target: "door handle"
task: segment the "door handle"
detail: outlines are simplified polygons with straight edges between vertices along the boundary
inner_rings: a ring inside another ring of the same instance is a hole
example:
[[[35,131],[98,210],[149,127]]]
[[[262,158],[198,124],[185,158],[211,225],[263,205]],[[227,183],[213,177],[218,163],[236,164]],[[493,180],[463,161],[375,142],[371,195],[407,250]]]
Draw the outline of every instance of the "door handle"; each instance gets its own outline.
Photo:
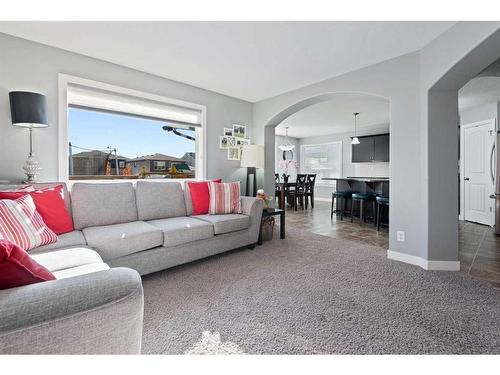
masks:
[[[465,181],[469,181],[471,179],[467,177],[464,177],[464,178]]]
[[[490,159],[490,175],[492,183],[493,185],[494,183],[494,177],[495,179],[493,168],[493,159],[495,147],[495,143],[494,142],[491,150]]]

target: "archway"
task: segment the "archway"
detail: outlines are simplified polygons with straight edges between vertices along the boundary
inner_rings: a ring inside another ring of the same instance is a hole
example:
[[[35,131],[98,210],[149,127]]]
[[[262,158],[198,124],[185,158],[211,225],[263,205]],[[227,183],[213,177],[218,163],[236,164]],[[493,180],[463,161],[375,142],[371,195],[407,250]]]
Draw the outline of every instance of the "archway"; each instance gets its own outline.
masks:
[[[275,138],[275,129],[279,126],[290,126],[289,130],[293,133],[295,128],[298,133],[292,136],[300,138],[300,146],[294,141],[300,149],[295,155],[303,154],[308,145],[331,145],[342,142],[341,155],[340,159],[341,175],[331,172],[315,171],[305,168],[304,159],[300,158],[300,173],[318,173],[315,197],[319,200],[330,200],[332,191],[336,188],[334,182],[322,181],[320,177],[374,176],[385,177],[390,175],[390,163],[352,163],[350,137],[354,131],[352,113],[362,111],[364,125],[358,126],[358,135],[371,135],[383,133],[387,133],[390,126],[390,100],[386,97],[370,93],[355,91],[339,91],[318,95],[293,103],[270,118],[265,127],[266,167],[266,182],[272,182],[265,187],[267,191],[274,191],[274,174],[283,172],[275,162],[276,149]],[[387,183],[366,184],[361,182],[355,182],[352,187],[358,191],[374,191],[387,193]],[[330,219],[330,214],[320,208],[330,205],[323,203],[314,215]],[[380,245],[387,250],[387,242]],[[387,240],[387,236],[383,230],[382,235]],[[332,229],[337,225],[333,220]],[[339,182],[342,187],[347,182]],[[371,212],[371,204],[368,211]],[[357,175],[354,171],[361,173]]]
[[[437,262],[454,262],[450,269],[458,270],[460,266],[458,259],[458,217],[459,187],[457,181],[458,171],[457,164],[459,152],[458,135],[459,116],[458,105],[458,91],[470,80],[482,72],[486,74],[488,67],[499,58],[500,44],[500,31],[496,31],[454,65],[431,86],[427,93],[427,113],[424,113],[424,121],[427,121],[428,175],[428,250],[427,259]]]

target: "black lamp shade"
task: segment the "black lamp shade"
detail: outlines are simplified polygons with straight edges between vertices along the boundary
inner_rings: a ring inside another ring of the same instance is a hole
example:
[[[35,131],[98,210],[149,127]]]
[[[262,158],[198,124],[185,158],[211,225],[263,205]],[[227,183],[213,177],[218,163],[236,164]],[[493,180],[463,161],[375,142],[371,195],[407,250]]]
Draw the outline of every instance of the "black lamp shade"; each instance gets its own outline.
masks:
[[[9,93],[11,113],[12,123],[15,126],[34,128],[41,127],[48,127],[47,109],[47,101],[45,96],[37,93],[20,91],[14,91]]]

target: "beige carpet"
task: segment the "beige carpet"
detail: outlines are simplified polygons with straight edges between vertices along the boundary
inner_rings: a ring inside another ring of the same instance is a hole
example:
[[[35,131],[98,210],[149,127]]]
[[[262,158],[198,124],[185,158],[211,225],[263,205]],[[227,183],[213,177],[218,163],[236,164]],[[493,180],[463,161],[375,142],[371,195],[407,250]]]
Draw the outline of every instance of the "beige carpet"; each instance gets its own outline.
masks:
[[[286,240],[275,239],[254,250],[242,249],[144,277],[145,304],[143,352],[147,354],[204,354],[247,353],[251,354],[420,353],[500,353],[500,291],[459,272],[431,272],[406,264],[387,260],[385,252],[378,248],[291,229]]]

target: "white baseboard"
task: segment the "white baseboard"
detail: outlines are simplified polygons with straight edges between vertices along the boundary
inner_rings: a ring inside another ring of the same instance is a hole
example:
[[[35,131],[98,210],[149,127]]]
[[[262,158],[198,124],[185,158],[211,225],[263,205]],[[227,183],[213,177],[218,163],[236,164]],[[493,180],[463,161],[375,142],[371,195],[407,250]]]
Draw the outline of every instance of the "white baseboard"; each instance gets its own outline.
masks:
[[[387,255],[388,259],[399,261],[410,264],[418,266],[426,270],[447,271],[460,271],[460,261],[439,261],[427,260],[423,258],[395,251],[387,250]]]

